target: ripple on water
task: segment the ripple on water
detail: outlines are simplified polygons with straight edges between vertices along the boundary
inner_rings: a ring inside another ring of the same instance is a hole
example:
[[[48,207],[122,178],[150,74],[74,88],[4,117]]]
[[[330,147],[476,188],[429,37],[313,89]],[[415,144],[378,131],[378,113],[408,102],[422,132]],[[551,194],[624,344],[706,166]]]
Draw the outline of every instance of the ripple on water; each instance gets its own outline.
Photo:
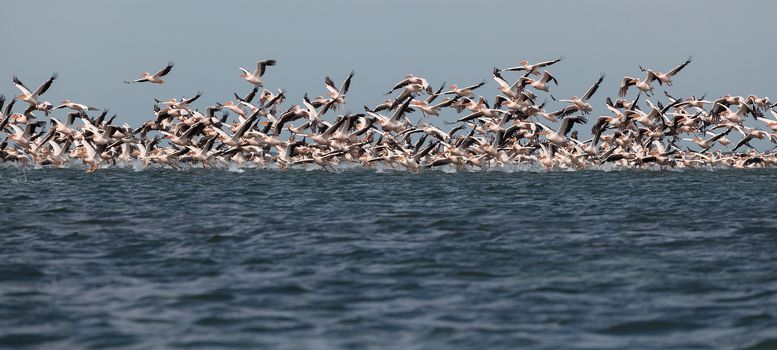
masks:
[[[65,339],[65,335],[44,334],[36,333],[10,333],[6,334],[0,335],[0,347],[12,349],[15,348],[27,348],[42,345],[60,340]]]
[[[703,327],[698,324],[690,322],[680,322],[657,319],[659,320],[643,320],[624,322],[618,323],[600,330],[600,333],[612,335],[638,335],[661,334],[676,332],[685,332]]]
[[[0,265],[0,282],[31,282],[42,279],[45,275],[43,269],[35,265],[20,263],[7,263],[7,262]]]

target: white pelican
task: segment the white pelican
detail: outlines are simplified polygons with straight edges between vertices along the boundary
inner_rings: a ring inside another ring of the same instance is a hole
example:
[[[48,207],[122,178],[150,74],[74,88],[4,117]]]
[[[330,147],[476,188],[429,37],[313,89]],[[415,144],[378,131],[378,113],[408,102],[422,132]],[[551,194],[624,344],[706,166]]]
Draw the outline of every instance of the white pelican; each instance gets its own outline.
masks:
[[[336,111],[339,105],[345,104],[345,96],[349,89],[354,73],[353,70],[346,79],[345,79],[338,90],[331,78],[328,76],[325,77],[325,86],[328,91],[328,95],[330,98],[329,102],[325,104],[320,113],[321,114],[325,114],[332,105]]]
[[[592,106],[587,102],[594,94],[598,89],[602,82],[605,76],[603,73],[599,78],[586,92],[582,97],[573,96],[571,99],[560,99],[559,102],[567,102],[573,105],[579,110],[587,114],[593,110]]]
[[[129,81],[123,81],[128,84],[135,83],[147,82],[157,84],[163,84],[166,82],[160,78],[170,73],[174,65],[174,62],[169,62],[168,65],[156,73],[152,75],[147,72],[142,73],[140,79]]]
[[[441,94],[454,94],[460,97],[472,97],[474,94],[474,90],[475,90],[484,85],[485,85],[485,81],[480,82],[480,83],[464,87],[459,88],[456,84],[449,85],[450,91],[445,92]]]
[[[691,139],[682,139],[687,141],[691,141],[695,143],[704,150],[707,150],[713,147],[716,142],[723,138],[729,133],[733,130],[730,128],[724,132],[715,135],[705,140],[698,136]]]
[[[649,69],[645,69],[641,66],[639,66],[640,70],[644,72],[649,72],[653,74],[661,85],[666,84],[669,86],[672,86],[672,78],[686,66],[692,61],[692,57],[689,57],[685,62],[675,67],[666,73],[659,72],[653,71]]]
[[[428,82],[425,78],[418,77],[411,74],[407,74],[404,79],[393,86],[393,87],[387,94],[394,92],[394,91],[412,84],[413,85],[421,85],[419,90],[428,90],[431,94],[431,88]]]
[[[566,135],[570,132],[572,128],[574,123],[583,123],[583,124],[587,122],[586,118],[579,116],[568,116],[563,118],[560,126],[558,130],[554,131],[549,127],[541,123],[536,123],[545,130],[539,132],[540,135],[544,135],[546,139],[555,145],[561,147],[565,146],[568,142]]]
[[[545,61],[534,64],[529,64],[529,62],[524,60],[519,63],[519,66],[507,68],[505,71],[525,71],[529,74],[536,75],[540,75],[539,69],[545,67],[552,65],[563,60],[563,56],[559,58],[551,61]]]
[[[507,96],[511,98],[518,98],[518,92],[515,88],[520,86],[520,80],[516,81],[515,83],[511,85],[504,79],[500,73],[500,68],[495,67],[492,73],[494,81],[498,83],[498,90]]]
[[[241,77],[248,82],[258,87],[263,87],[263,82],[262,84],[261,78],[264,74],[265,70],[267,66],[273,66],[277,63],[276,60],[271,59],[269,60],[265,60],[257,61],[255,70],[252,72],[247,71],[244,67],[238,67],[242,72],[240,76]]]
[[[430,105],[439,95],[439,91],[435,94],[431,95],[425,100],[416,100],[411,98],[412,100],[411,104],[421,110],[424,116],[439,116],[440,110],[445,107],[449,106],[456,102],[459,97],[459,95],[452,99],[448,99],[435,105]]]
[[[657,76],[653,72],[648,70],[646,74],[645,80],[640,80],[640,79],[627,76],[622,80],[619,91],[619,96],[623,97],[627,94],[629,86],[634,86],[649,95],[652,95],[653,88],[651,85],[653,81],[657,79]]]
[[[84,112],[89,111],[98,110],[97,108],[82,104],[75,103],[67,99],[64,99],[59,106],[52,108],[55,109],[59,109],[66,108],[79,112]]]
[[[533,79],[526,76],[520,78],[521,86],[522,87],[529,85],[534,88],[538,90],[548,92],[549,90],[549,84],[547,83],[552,82],[558,85],[558,81],[548,71],[544,71],[540,79],[538,80]]]
[[[41,103],[37,99],[46,92],[51,86],[54,80],[56,80],[58,76],[57,73],[53,73],[51,77],[46,81],[39,86],[33,93],[15,76],[13,77],[13,81],[16,87],[23,93],[15,98],[26,102],[32,105],[37,105]]]

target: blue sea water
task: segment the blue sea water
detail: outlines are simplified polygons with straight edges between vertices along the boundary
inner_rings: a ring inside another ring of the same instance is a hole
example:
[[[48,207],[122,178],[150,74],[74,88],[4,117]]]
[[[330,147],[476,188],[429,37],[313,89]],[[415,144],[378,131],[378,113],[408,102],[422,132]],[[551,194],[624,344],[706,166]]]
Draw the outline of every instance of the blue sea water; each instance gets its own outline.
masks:
[[[173,348],[226,349],[266,348],[303,349],[776,349],[777,341],[777,170],[514,172],[426,172],[418,174],[353,170],[343,172],[250,170],[240,173],[218,170],[149,170],[107,169],[88,174],[76,169],[0,169],[0,348],[24,349]]]

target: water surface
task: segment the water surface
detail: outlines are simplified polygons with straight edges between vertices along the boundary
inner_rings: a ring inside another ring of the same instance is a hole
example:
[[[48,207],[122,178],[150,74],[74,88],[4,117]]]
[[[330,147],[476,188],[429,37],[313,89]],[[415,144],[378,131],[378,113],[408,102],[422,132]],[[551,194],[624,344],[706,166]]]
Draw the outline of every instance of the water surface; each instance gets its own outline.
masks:
[[[108,169],[89,174],[73,169],[22,170],[5,166],[0,175],[0,348],[237,348],[536,349],[777,348],[777,170],[635,171],[424,173],[353,171],[346,172],[247,170],[241,173],[218,170],[148,170]]]

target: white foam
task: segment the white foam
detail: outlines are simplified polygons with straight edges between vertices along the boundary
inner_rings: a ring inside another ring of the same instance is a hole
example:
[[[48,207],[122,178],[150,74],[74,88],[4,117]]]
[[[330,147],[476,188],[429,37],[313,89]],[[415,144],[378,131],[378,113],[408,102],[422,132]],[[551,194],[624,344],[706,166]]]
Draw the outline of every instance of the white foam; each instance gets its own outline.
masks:
[[[309,171],[333,171],[337,173],[352,171],[372,171],[376,173],[411,172],[406,168],[400,165],[381,162],[372,163],[365,165],[359,162],[344,161],[333,164],[325,169],[315,164],[300,164],[287,167],[281,167],[273,162],[258,164],[254,162],[219,162],[207,165],[182,163],[175,168],[154,163],[145,164],[143,160],[132,160],[113,163],[106,162],[99,165],[97,170],[116,169],[126,169],[138,172],[147,170],[160,169],[176,169],[180,171],[189,171],[196,169],[241,173],[250,169],[261,170],[286,171],[290,170]],[[552,172],[585,171],[617,172],[622,171],[641,171],[658,172],[665,171],[680,172],[689,170],[712,171],[732,169],[738,169],[732,166],[703,164],[691,167],[684,166],[680,163],[674,167],[666,167],[655,164],[650,164],[639,167],[634,167],[615,163],[591,164],[581,169],[557,164],[553,168],[548,169],[538,162],[531,162],[527,161],[518,163],[492,163],[484,167],[470,166],[457,167],[451,164],[420,170],[426,172],[458,173],[463,172],[473,173],[482,172],[494,172],[509,173],[532,172],[537,173]],[[0,169],[11,169],[28,171],[35,171],[43,169],[64,169],[87,170],[88,166],[77,160],[70,160],[60,166],[29,164],[10,162],[0,163]],[[773,165],[759,168],[774,169]]]

